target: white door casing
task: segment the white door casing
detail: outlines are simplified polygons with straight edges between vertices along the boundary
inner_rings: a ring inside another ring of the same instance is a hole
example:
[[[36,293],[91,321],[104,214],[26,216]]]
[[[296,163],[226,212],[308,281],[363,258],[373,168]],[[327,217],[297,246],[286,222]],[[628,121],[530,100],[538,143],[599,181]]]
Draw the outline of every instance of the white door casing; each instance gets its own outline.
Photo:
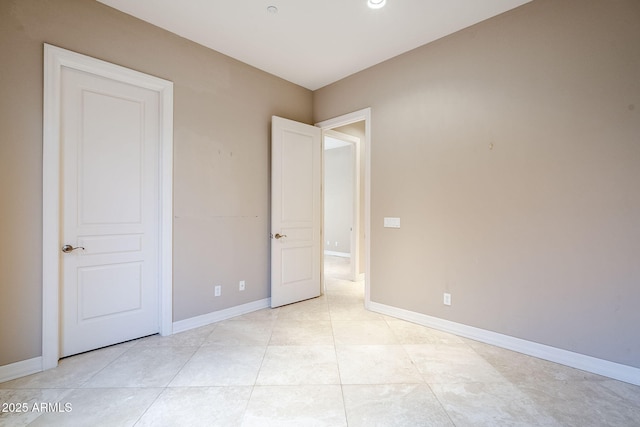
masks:
[[[271,227],[271,307],[276,307],[320,296],[321,290],[321,264],[322,260],[321,223],[321,170],[322,148],[321,130],[316,127],[273,116],[272,121],[272,168]]]
[[[171,264],[172,84],[173,83],[45,44],[45,77],[43,193],[43,370],[56,366],[58,357],[72,354],[157,332],[166,335],[171,334]],[[85,248],[62,254],[61,247],[65,244]],[[58,311],[60,289],[62,302]]]

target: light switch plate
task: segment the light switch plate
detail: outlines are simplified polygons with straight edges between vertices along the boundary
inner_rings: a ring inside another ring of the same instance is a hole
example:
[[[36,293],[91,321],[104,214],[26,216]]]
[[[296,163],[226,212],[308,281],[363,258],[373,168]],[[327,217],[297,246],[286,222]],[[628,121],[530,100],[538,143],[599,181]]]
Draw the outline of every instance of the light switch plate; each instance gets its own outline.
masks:
[[[387,228],[400,228],[400,218],[394,217],[385,217],[384,220],[384,227]]]

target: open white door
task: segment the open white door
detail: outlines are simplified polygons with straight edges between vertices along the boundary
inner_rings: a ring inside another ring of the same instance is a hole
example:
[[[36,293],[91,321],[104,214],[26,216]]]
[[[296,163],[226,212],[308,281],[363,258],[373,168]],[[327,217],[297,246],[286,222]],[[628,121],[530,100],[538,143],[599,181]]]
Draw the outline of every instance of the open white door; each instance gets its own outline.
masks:
[[[272,165],[271,228],[271,308],[276,307],[320,296],[321,289],[321,171],[322,141],[320,128],[273,116],[272,121]]]

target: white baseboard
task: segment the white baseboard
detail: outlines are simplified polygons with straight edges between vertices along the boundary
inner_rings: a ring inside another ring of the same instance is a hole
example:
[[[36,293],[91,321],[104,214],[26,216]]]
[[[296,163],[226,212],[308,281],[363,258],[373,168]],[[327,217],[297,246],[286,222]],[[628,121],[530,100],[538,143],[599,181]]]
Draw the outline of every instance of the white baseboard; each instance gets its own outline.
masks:
[[[333,251],[325,250],[324,253],[325,255],[341,257],[347,258],[351,258],[351,254],[349,253]]]
[[[537,343],[430,316],[370,301],[366,307],[372,311],[440,330],[535,357],[625,382],[636,385],[640,385],[640,369]],[[173,323],[173,332],[178,333],[262,309],[270,307],[270,298],[261,300],[187,319]],[[8,365],[0,366],[0,383],[42,371],[42,356],[17,362]]]
[[[503,348],[589,372],[636,385],[640,385],[640,369],[633,367],[545,345],[474,327],[430,316],[370,301],[368,307],[371,311],[408,321]]]
[[[0,366],[0,383],[12,380],[21,377],[33,374],[42,371],[42,357],[41,356],[13,363],[8,365]]]
[[[255,311],[270,307],[270,298],[264,299],[229,308],[179,321],[173,323],[173,333],[177,333],[200,327]]]
[[[178,333],[241,315],[262,309],[270,307],[270,298],[264,299],[241,305],[203,315],[179,321],[173,323],[173,333]],[[42,356],[17,362],[8,365],[0,366],[0,383],[8,381],[42,371]]]

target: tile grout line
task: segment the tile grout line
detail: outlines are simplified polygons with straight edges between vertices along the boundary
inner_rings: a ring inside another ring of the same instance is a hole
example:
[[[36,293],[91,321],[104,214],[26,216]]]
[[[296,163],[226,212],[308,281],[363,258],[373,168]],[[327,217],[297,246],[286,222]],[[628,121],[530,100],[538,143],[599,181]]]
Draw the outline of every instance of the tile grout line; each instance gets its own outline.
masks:
[[[83,382],[79,385],[78,389],[81,389],[92,380],[99,374],[117,361],[134,348],[138,346],[139,342],[134,342],[131,346],[121,353],[121,354],[114,358],[108,363],[100,369],[95,372]],[[105,347],[107,348],[111,347],[115,347],[122,344],[123,343],[117,344],[111,346]],[[142,337],[131,341],[137,341],[145,337]],[[88,353],[97,350],[90,350]],[[69,357],[74,357],[74,355]],[[100,350],[102,349],[97,349]]]
[[[244,408],[242,412],[242,416],[240,418],[240,425],[244,424],[248,409],[255,390],[260,373],[263,367],[267,352],[270,345],[276,323],[278,319],[279,313],[279,308],[276,308],[275,319],[271,319],[272,326],[270,332],[269,338],[266,343],[260,366],[257,371],[256,376],[251,387],[251,390],[248,397]],[[270,309],[273,310],[273,308]]]
[[[336,366],[338,373],[338,379],[342,401],[342,407],[345,421],[345,425],[348,427],[349,423],[346,403],[345,399],[344,388],[338,355],[337,346],[335,337],[334,326],[334,316],[331,310],[331,305],[329,301],[329,296],[330,292],[327,288],[325,283],[325,289],[327,289],[327,306],[331,328],[331,332],[332,336],[334,353],[336,360]],[[325,275],[325,281],[327,280],[327,275]]]
[[[171,383],[179,374],[182,371],[189,361],[191,361],[194,356],[204,345],[210,335],[214,332],[218,325],[215,325],[211,332],[203,339],[197,348],[185,361],[182,365],[170,379],[169,379],[164,387],[159,387],[163,390],[158,394],[137,419],[133,425],[135,427],[154,404],[160,399],[162,395],[166,393]],[[171,347],[194,347],[192,346],[168,346]],[[139,345],[139,342],[134,346],[132,348]],[[141,387],[144,388],[153,388],[151,387]]]

